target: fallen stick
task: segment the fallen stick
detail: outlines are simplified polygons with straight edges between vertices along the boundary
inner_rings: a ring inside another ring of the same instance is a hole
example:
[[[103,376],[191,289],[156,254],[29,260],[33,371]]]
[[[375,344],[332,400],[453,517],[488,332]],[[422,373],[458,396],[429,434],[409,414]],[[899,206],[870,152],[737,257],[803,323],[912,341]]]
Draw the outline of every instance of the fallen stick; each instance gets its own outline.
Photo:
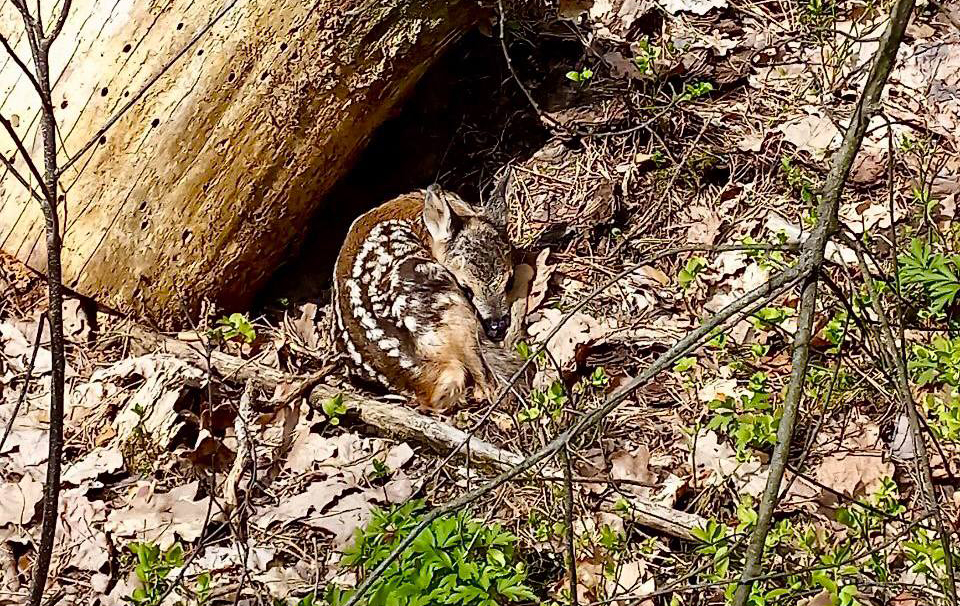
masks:
[[[240,384],[252,380],[268,391],[283,385],[293,386],[294,392],[306,397],[311,407],[318,408],[326,400],[339,394],[361,422],[394,438],[415,442],[439,450],[451,451],[467,441],[467,447],[460,452],[469,453],[471,463],[500,471],[511,468],[523,461],[523,457],[475,437],[442,421],[419,413],[410,406],[380,401],[355,394],[345,393],[328,385],[318,384],[314,378],[297,376],[253,361],[244,360],[218,351],[212,351],[209,356],[211,368],[207,369],[207,355],[201,342],[189,342],[159,335],[134,325],[127,333],[144,352],[161,351],[198,367],[228,381]],[[704,526],[707,520],[698,515],[677,510],[638,496],[624,494],[629,502],[628,514],[633,522],[677,538],[693,540],[692,529]],[[544,476],[561,477],[558,470],[544,469]]]

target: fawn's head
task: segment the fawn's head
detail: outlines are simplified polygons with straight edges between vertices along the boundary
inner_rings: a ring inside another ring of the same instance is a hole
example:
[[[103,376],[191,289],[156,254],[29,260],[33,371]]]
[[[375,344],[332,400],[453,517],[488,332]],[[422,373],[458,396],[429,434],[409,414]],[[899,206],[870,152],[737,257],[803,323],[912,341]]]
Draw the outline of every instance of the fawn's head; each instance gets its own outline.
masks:
[[[512,258],[512,249],[506,234],[507,190],[511,179],[509,171],[498,185],[493,193],[480,208],[473,207],[455,194],[433,185],[426,190],[423,214],[424,223],[432,239],[432,251],[435,258],[451,272],[476,311],[487,336],[496,341],[503,340],[510,324],[510,303],[506,297],[512,286],[514,269]]]

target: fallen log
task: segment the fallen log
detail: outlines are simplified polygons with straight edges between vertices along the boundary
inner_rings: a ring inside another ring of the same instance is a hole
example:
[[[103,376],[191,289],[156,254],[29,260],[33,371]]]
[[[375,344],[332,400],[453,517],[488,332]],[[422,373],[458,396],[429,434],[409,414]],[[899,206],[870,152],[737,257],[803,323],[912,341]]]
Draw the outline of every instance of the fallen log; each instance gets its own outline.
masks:
[[[461,456],[469,455],[471,464],[500,471],[520,463],[524,458],[467,433],[438,419],[421,414],[409,406],[376,400],[365,396],[349,393],[322,383],[322,374],[304,377],[283,372],[271,367],[216,351],[210,353],[210,367],[207,366],[207,355],[202,344],[166,337],[138,327],[130,327],[129,334],[142,352],[159,351],[172,355],[226,380],[238,384],[254,381],[264,390],[271,391],[280,386],[288,386],[287,393],[307,399],[311,406],[318,407],[326,400],[339,394],[361,422],[393,438],[414,442],[445,453],[458,449]],[[706,525],[706,520],[698,515],[680,511],[629,493],[622,493],[628,501],[628,515],[635,523],[681,539],[693,540],[692,529]],[[558,470],[544,469],[542,474],[552,479],[563,476]],[[580,482],[604,481],[577,479]]]
[[[324,208],[324,194],[344,175],[373,132],[394,111],[441,52],[477,22],[479,7],[471,0],[339,0],[252,2],[209,0],[173,0],[165,2],[74,0],[51,54],[54,106],[60,141],[63,284],[109,308],[168,327],[184,322],[183,307],[193,312],[205,297],[228,309],[242,309],[303,234],[303,225],[318,212],[356,216],[380,200],[353,200],[350,208]],[[45,271],[44,222],[39,206],[8,170],[0,178],[0,249],[41,272]],[[41,158],[37,93],[13,60],[0,64],[0,91],[4,96],[4,112],[34,158]],[[10,34],[22,30],[19,13],[10,2],[0,8],[0,25],[21,58],[30,56],[27,37]],[[0,150],[24,174],[31,175],[8,137]],[[43,11],[59,10],[59,3],[48,2]]]

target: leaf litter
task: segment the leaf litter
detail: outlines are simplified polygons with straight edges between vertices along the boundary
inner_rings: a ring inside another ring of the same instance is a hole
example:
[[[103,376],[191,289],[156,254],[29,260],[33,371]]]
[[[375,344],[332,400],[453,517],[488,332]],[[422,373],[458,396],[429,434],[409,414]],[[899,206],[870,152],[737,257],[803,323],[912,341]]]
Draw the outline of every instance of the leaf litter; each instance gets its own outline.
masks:
[[[781,261],[755,252],[708,250],[752,241],[797,242],[805,236],[804,187],[813,188],[836,149],[883,20],[843,4],[818,46],[787,38],[766,9],[733,7],[724,1],[562,0],[559,15],[596,45],[596,74],[588,85],[565,83],[566,107],[549,109],[558,119],[635,124],[630,107],[648,107],[648,100],[628,96],[662,77],[724,86],[724,92],[682,102],[651,125],[652,134],[586,138],[578,149],[550,141],[517,171],[522,193],[514,203],[515,240],[540,251],[527,259],[523,341],[544,345],[561,370],[538,361],[534,386],[546,393],[558,380],[572,400],[551,402],[534,422],[517,420],[530,402],[506,404],[480,430],[484,440],[527,453],[560,428],[549,416],[594,405],[712,311],[765,282]],[[54,583],[88,587],[106,604],[117,603],[135,584],[121,555],[130,541],[152,541],[166,548],[180,541],[198,552],[188,572],[216,571],[218,583],[247,577],[240,601],[305,595],[320,579],[351,578],[350,570],[336,568],[337,553],[377,506],[400,503],[425,490],[439,503],[458,487],[474,486],[481,471],[451,464],[449,482],[427,480],[438,460],[427,449],[368,434],[359,426],[335,427],[299,400],[277,409],[285,394],[253,398],[249,418],[238,424],[237,393],[217,382],[218,409],[206,400],[208,373],[161,352],[134,357],[114,350],[102,353],[95,370],[76,357],[68,402],[68,455]],[[704,427],[728,397],[741,407],[751,398],[750,375],[765,374],[773,407],[779,404],[789,363],[790,319],[772,328],[745,317],[729,331],[730,345],[701,348],[688,369],[675,368],[617,410],[600,430],[572,448],[579,481],[575,486],[580,603],[649,594],[681,574],[689,549],[676,549],[619,514],[619,491],[713,518],[733,530],[739,498],[761,495],[769,469],[769,443],[738,448],[736,431]],[[859,237],[916,222],[912,169],[919,165],[901,149],[919,129],[934,133],[946,156],[929,180],[939,229],[951,229],[960,165],[956,158],[960,98],[956,93],[960,39],[944,22],[915,19],[882,105],[896,126],[874,122],[853,170],[840,220]],[[882,398],[865,386],[843,391],[842,415],[819,409],[822,384],[811,385],[802,418],[810,425],[826,414],[817,436],[797,436],[810,450],[800,474],[789,473],[777,515],[822,534],[838,532],[836,509],[874,496],[887,478],[896,478],[904,504],[917,496],[907,466],[916,456],[904,413],[883,410]],[[0,452],[0,597],[23,594],[37,535],[48,422],[44,411],[50,355],[44,346],[38,355],[33,386]],[[306,370],[328,346],[322,326],[330,311],[312,302],[291,307],[275,329],[258,326],[268,346],[229,345],[229,352],[285,370]],[[558,495],[538,487],[507,486],[500,501],[478,503],[492,518],[514,525],[524,547],[563,553],[560,536],[544,537],[532,521],[538,514],[553,522],[563,519]],[[0,422],[9,420],[29,357],[38,317],[33,309],[23,317],[0,316]],[[639,261],[640,269],[590,302],[547,339],[576,301],[615,273]],[[88,347],[92,322],[78,304],[70,303],[68,333],[78,348]],[[895,215],[889,216],[885,178],[890,159],[888,134],[896,146]],[[247,535],[226,533],[200,544],[209,512],[210,528],[229,528],[243,513]],[[707,260],[687,287],[679,287],[677,276],[694,255]],[[650,262],[652,253],[684,244],[708,249]],[[568,582],[562,569],[549,574],[547,595],[559,596]],[[832,262],[853,268],[852,250],[837,245],[827,252]],[[933,456],[939,478],[956,459],[957,449],[947,443],[946,458]],[[925,603],[912,584],[891,603]],[[822,330],[830,318],[824,308],[818,314],[818,342],[830,346]],[[796,310],[796,298],[786,295],[769,306]],[[819,590],[808,593],[806,604],[833,603]],[[475,421],[480,414],[469,408],[451,423]],[[729,370],[733,351],[750,371]],[[921,586],[929,580],[907,573],[904,582]],[[222,499],[228,477],[235,500]],[[819,362],[833,362],[832,354],[817,351]],[[203,480],[214,469],[218,486]],[[605,548],[615,537],[623,551]],[[604,374],[584,387],[598,367]],[[672,408],[662,414],[650,401]]]

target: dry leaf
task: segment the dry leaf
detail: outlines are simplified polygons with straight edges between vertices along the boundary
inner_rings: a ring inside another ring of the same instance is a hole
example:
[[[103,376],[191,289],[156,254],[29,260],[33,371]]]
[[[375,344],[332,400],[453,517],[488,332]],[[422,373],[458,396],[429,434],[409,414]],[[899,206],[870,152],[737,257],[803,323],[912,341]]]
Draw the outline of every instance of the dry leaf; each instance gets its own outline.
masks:
[[[413,483],[407,475],[400,471],[395,478],[389,481],[380,489],[370,489],[368,493],[370,497],[379,501],[389,504],[400,504],[406,502],[412,495],[414,491]]]
[[[310,484],[304,492],[280,500],[279,505],[261,508],[251,517],[251,521],[260,528],[265,530],[274,522],[285,524],[295,520],[306,518],[314,511],[321,511],[346,491],[355,486],[339,476]]]
[[[187,570],[187,574],[197,574],[207,571],[222,571],[232,568],[244,567],[251,572],[264,572],[277,554],[274,549],[260,546],[256,540],[251,538],[247,542],[246,546],[234,542],[224,545],[212,545],[205,547],[201,555],[193,560]]]
[[[577,312],[571,316],[547,342],[547,350],[554,358],[563,370],[572,370],[575,366],[577,351],[578,347],[592,343],[609,333],[609,329],[604,327],[594,318],[581,312]],[[542,342],[567,314],[557,309],[546,309],[538,313],[538,317],[528,329],[529,334],[535,338],[538,342]]]
[[[783,133],[785,140],[801,150],[807,151],[816,158],[821,159],[825,156],[832,141],[838,136],[839,132],[835,125],[828,118],[812,115],[808,115],[800,118],[788,121],[779,126],[776,130]]]
[[[550,252],[550,248],[545,248],[538,254],[534,270],[534,276],[529,289],[529,293],[527,297],[527,314],[532,313],[538,309],[547,295],[549,281],[553,275],[556,269],[556,265],[549,265],[547,262]]]
[[[687,241],[690,243],[700,243],[708,245],[713,245],[719,233],[723,221],[721,217],[715,212],[705,207],[696,206],[688,209],[691,219],[691,223],[687,233]]]
[[[176,540],[177,535],[185,542],[192,542],[200,536],[209,509],[212,521],[219,519],[223,516],[215,502],[211,505],[209,496],[195,501],[199,481],[194,481],[165,493],[155,493],[152,485],[144,483],[137,484],[128,502],[124,507],[114,509],[108,513],[105,530],[124,537],[136,537],[140,540],[154,542],[163,549],[169,548]]]
[[[727,0],[658,0],[663,9],[672,14],[676,14],[680,12],[687,12],[702,16],[714,9],[722,9],[728,6]]]
[[[620,449],[611,455],[611,462],[610,477],[615,480],[627,480],[641,483],[647,486],[654,486],[657,477],[649,468],[650,453],[647,446],[641,445],[632,454]]]
[[[391,447],[384,461],[385,464],[389,470],[394,471],[398,470],[411,460],[414,454],[413,449],[406,442],[401,444]]]
[[[320,338],[316,320],[318,307],[315,303],[306,303],[301,308],[301,312],[299,318],[290,322],[291,329],[296,335],[304,346],[311,350],[315,350],[318,346]]]
[[[121,440],[126,440],[136,432],[143,432],[160,448],[166,448],[185,422],[175,410],[176,406],[185,395],[190,387],[198,388],[206,377],[202,371],[170,355],[160,353],[123,360],[105,370],[95,372],[90,382],[121,381],[127,380],[133,375],[145,379],[124,404],[113,423]]]
[[[284,468],[290,470],[297,475],[313,469],[315,463],[323,462],[333,457],[336,451],[336,443],[330,439],[304,430],[297,438],[290,449]]]
[[[101,447],[94,449],[80,459],[68,466],[63,475],[63,481],[70,484],[79,485],[88,480],[97,478],[101,474],[114,473],[122,469],[124,464],[122,452],[117,447]]]
[[[625,606],[629,604],[635,604],[637,598],[653,593],[656,589],[655,579],[651,576],[644,581],[643,579],[646,575],[646,563],[640,560],[618,565],[616,569],[616,577],[608,579],[606,583],[606,594],[612,596],[627,595],[631,597],[620,600],[615,600],[610,603],[619,606]]]
[[[277,598],[285,598],[309,586],[294,568],[278,567],[274,567],[265,572],[253,576],[254,579],[264,584],[268,591],[270,596]]]
[[[334,535],[333,543],[335,548],[340,548],[347,544],[356,530],[368,521],[373,504],[368,495],[363,493],[353,493],[348,495],[336,503],[328,512],[316,513],[304,521],[307,525],[325,530]]]
[[[57,536],[58,546],[58,553],[68,554],[66,561],[61,561],[62,565],[93,572],[100,570],[110,559],[111,548],[103,528],[106,517],[106,504],[102,501],[90,501],[85,495],[82,488],[63,492],[61,499],[61,511],[59,529]]]
[[[880,452],[859,451],[851,453],[839,453],[828,456],[823,459],[817,469],[816,478],[818,482],[848,496],[854,497],[869,491],[883,478],[893,476],[894,468],[892,464],[883,460]]]
[[[17,482],[0,483],[0,527],[10,524],[28,524],[34,516],[36,506],[42,496],[43,484],[34,480],[31,476],[26,475]]]

